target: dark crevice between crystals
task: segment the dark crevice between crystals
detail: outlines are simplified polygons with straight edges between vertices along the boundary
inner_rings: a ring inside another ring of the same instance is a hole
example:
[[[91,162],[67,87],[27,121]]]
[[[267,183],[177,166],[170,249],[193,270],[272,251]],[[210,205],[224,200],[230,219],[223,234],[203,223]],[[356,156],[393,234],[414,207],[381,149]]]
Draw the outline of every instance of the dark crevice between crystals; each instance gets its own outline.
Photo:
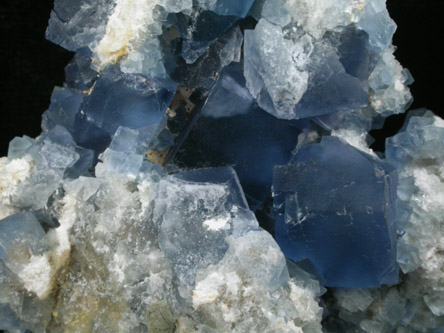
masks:
[[[375,140],[369,147],[376,152],[385,153],[385,143],[387,138],[396,135],[402,127],[405,121],[406,113],[399,114],[390,116],[385,119],[383,127],[380,129],[374,129],[369,132],[370,136]]]

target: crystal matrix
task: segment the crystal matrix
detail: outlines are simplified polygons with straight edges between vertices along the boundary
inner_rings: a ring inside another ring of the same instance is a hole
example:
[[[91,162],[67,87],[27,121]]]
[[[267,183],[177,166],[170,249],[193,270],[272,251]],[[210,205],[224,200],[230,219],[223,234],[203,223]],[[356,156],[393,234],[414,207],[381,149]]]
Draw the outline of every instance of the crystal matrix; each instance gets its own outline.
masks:
[[[394,57],[391,39],[396,27],[388,15],[384,0],[247,0],[155,0],[71,1],[55,0],[46,35],[49,40],[77,53],[65,69],[66,83],[54,89],[49,107],[42,117],[42,133],[38,138],[18,137],[10,142],[8,157],[0,158],[0,329],[9,331],[144,332],[297,332],[345,331],[388,332],[395,330],[426,332],[443,327],[442,230],[442,121],[426,109],[410,113],[405,127],[387,142],[386,154],[378,156],[369,147],[369,130],[380,127],[387,116],[405,111],[412,98],[407,86],[412,80]]]

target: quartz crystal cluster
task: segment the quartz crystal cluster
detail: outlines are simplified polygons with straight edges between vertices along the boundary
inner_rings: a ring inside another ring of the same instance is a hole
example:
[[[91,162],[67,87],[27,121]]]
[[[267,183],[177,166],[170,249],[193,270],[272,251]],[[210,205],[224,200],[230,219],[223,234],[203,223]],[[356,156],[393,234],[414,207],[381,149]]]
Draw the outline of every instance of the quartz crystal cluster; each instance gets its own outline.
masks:
[[[394,58],[391,40],[396,28],[381,0],[55,0],[45,37],[76,54],[65,70],[65,84],[54,89],[48,110],[42,116],[42,134],[36,138],[17,137],[9,143],[8,156],[0,158],[0,329],[15,332],[442,332],[444,328],[444,149],[444,121],[427,110],[410,111],[402,131],[387,140],[385,155],[371,151],[369,130],[380,128],[388,115],[405,112],[412,99],[408,87],[413,78]]]

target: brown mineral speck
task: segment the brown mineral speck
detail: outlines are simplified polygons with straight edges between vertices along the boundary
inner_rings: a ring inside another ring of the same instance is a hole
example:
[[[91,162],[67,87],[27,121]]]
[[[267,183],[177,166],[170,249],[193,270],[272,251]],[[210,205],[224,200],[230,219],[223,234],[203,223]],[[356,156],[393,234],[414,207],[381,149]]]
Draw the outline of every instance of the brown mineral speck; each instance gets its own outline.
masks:
[[[147,158],[150,162],[162,165],[163,166],[164,166],[165,160],[165,158],[167,154],[169,149],[162,150],[152,149],[146,153]]]

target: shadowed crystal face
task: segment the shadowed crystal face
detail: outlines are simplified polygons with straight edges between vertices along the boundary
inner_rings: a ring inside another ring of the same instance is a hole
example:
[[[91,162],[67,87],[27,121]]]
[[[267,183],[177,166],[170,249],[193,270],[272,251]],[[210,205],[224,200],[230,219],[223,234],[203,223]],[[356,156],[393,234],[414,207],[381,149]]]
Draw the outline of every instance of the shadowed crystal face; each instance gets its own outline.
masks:
[[[299,149],[288,165],[275,167],[273,182],[274,204],[277,215],[275,235],[277,241],[288,258],[298,261],[308,258],[325,278],[327,286],[376,288],[384,284],[396,284],[398,280],[398,270],[396,260],[396,229],[394,223],[394,202],[396,175],[394,169],[384,162],[366,154],[332,137],[324,137],[321,142],[306,145]]]
[[[308,122],[300,121],[286,121],[274,117],[253,104],[253,99],[245,87],[245,80],[238,66],[232,65],[225,68],[212,90],[203,108],[199,118],[186,139],[174,162],[182,167],[191,168],[210,166],[233,166],[236,171],[250,204],[250,208],[254,210],[269,196],[272,180],[272,169],[274,165],[287,163],[300,138],[304,136],[303,130],[308,126]]]

